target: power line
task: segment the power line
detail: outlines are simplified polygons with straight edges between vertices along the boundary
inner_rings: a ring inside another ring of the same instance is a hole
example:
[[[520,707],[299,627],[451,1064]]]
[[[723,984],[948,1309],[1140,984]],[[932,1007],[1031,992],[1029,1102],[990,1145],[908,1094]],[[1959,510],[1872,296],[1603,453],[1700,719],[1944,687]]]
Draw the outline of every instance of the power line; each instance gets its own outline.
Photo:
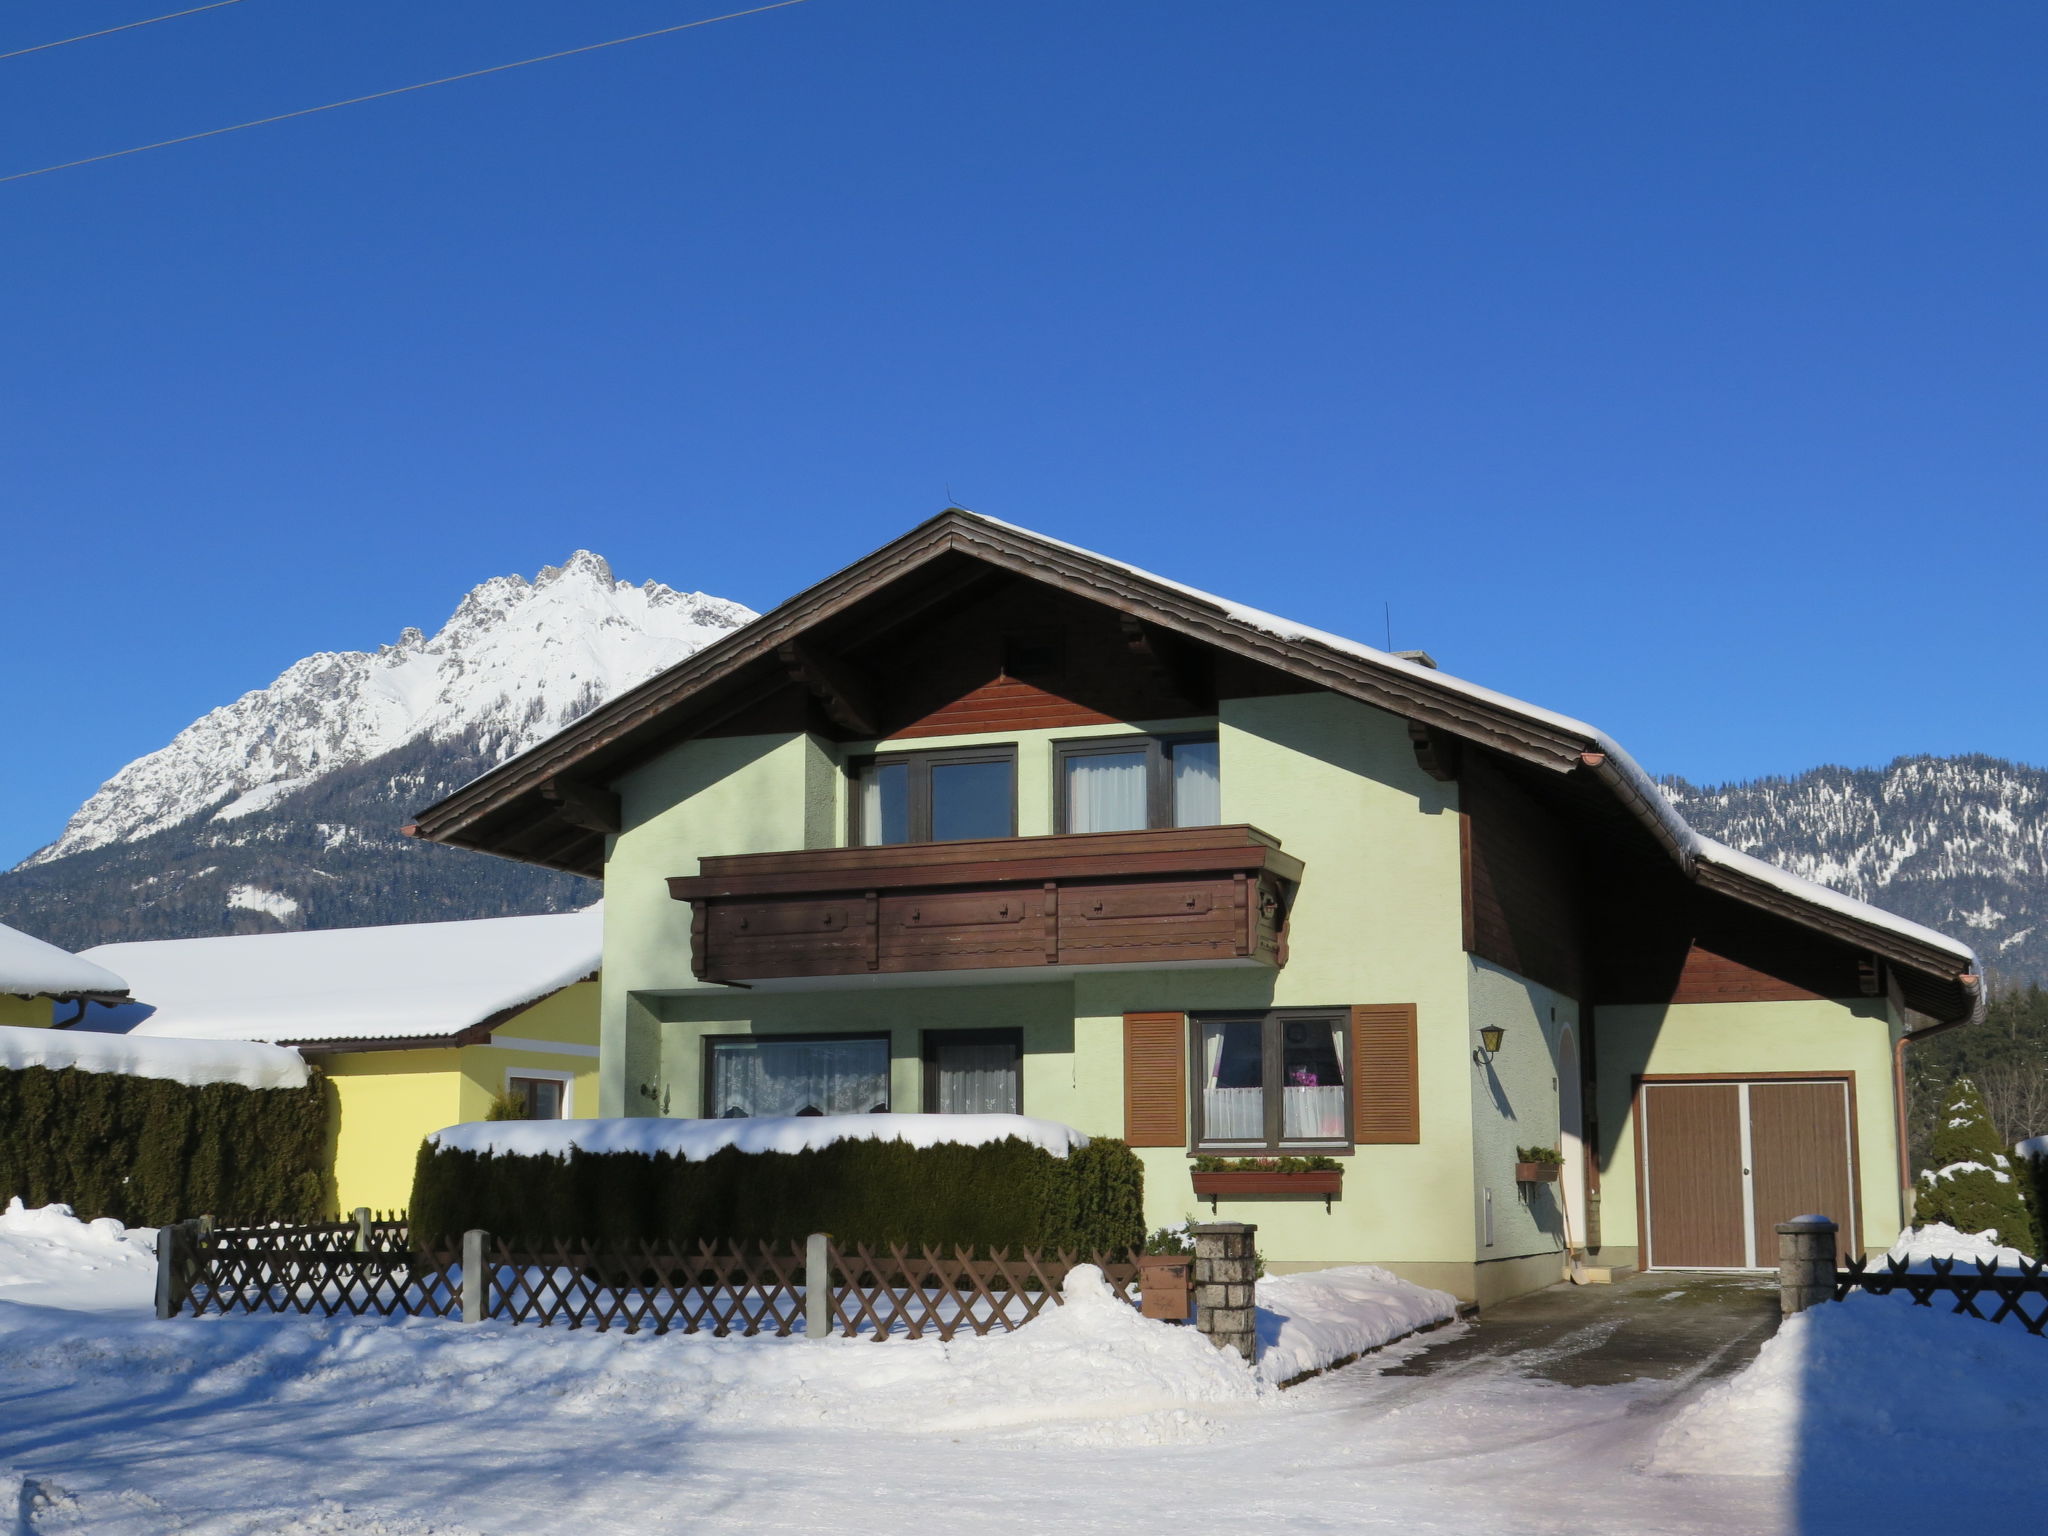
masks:
[[[439,78],[217,128],[0,177],[0,184],[16,181],[315,114],[385,98],[555,60],[801,4],[806,0],[774,0],[767,4],[637,34]]]
[[[240,2],[240,0],[210,0],[210,2],[183,10],[24,48],[0,54],[0,61],[22,56],[186,16]]]

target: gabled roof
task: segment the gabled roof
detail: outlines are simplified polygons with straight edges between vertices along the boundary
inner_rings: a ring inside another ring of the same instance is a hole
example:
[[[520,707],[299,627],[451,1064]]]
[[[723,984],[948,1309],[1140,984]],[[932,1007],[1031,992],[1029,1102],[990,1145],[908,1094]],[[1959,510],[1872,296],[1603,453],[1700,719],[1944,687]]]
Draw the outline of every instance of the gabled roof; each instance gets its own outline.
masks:
[[[126,996],[129,985],[113,971],[14,929],[0,924],[0,995],[27,997],[49,996],[63,1001],[79,998],[115,999]]]
[[[602,911],[594,907],[576,913],[112,944],[87,952],[121,967],[132,981],[134,998],[154,1010],[128,1031],[131,1035],[326,1045],[348,1042],[452,1044],[597,971],[601,959]]]
[[[1967,1015],[1978,998],[1976,956],[1954,939],[1730,849],[1695,832],[1618,742],[1593,726],[1401,657],[1213,595],[1067,543],[952,507],[613,701],[421,813],[416,835],[592,876],[602,874],[605,832],[617,830],[616,807],[603,787],[622,772],[689,735],[711,730],[798,675],[814,685],[829,665],[802,645],[821,630],[838,642],[867,643],[995,573],[1034,581],[1114,610],[1135,623],[1371,704],[1565,780],[1589,781],[1603,801],[1641,829],[1688,878],[1707,888],[1880,955],[1927,983],[1909,990],[1909,1003],[1942,1019]]]

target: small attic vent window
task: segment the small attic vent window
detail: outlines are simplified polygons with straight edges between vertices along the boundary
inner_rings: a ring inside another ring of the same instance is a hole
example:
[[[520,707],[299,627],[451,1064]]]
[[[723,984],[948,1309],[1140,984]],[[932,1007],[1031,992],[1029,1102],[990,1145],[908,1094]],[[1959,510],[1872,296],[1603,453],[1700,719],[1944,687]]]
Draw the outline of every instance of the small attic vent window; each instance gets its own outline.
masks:
[[[1027,631],[1005,634],[1002,641],[1002,669],[1005,676],[1025,681],[1057,677],[1065,670],[1065,650],[1063,637],[1054,631]]]

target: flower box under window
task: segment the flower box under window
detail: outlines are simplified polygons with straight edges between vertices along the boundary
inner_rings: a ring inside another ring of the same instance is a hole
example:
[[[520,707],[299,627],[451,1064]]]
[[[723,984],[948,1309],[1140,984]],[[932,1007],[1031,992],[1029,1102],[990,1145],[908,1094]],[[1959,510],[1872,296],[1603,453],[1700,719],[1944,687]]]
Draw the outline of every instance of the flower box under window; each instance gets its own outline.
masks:
[[[1192,1173],[1194,1191],[1199,1197],[1210,1198],[1273,1194],[1301,1194],[1327,1197],[1341,1193],[1343,1171],[1339,1169],[1295,1172],[1251,1170],[1196,1171]]]
[[[1515,1166],[1515,1180],[1521,1183],[1544,1183],[1557,1182],[1559,1175],[1559,1164],[1544,1162],[1518,1162]]]

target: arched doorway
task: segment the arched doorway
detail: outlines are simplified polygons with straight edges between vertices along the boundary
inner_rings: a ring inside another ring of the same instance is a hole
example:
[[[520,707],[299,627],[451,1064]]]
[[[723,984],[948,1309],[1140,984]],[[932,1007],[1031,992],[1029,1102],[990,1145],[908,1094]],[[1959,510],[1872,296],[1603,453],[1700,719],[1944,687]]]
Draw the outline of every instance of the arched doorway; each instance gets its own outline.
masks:
[[[1583,1250],[1586,1246],[1586,1156],[1583,1127],[1582,1080],[1575,1033],[1568,1025],[1561,1034],[1558,1053],[1558,1090],[1561,1166],[1559,1188],[1567,1218],[1571,1247]]]

